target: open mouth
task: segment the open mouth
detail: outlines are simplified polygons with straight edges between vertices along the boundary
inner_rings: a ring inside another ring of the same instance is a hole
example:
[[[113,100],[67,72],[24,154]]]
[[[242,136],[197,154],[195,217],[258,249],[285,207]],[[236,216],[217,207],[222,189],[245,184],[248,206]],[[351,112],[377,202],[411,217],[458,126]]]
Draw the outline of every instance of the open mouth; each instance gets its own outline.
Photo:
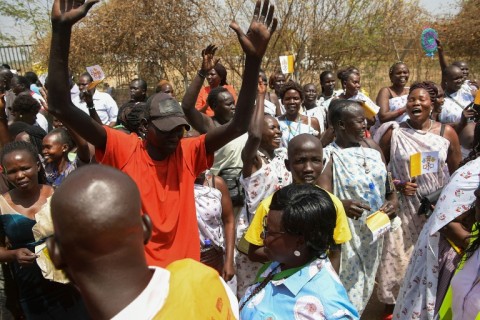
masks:
[[[416,107],[412,109],[411,113],[414,115],[418,115],[422,113],[422,109],[420,107]]]

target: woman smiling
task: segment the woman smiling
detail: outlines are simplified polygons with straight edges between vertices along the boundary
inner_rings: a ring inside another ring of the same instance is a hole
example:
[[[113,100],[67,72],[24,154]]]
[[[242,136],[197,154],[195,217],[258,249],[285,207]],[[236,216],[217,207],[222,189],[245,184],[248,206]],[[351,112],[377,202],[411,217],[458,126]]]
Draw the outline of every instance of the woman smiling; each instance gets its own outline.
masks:
[[[288,146],[288,142],[294,137],[303,133],[308,133],[319,137],[320,127],[317,118],[300,114],[300,109],[304,99],[304,94],[303,89],[297,82],[289,81],[282,86],[280,90],[281,99],[286,111],[282,116],[278,117],[279,122],[282,133],[282,146],[286,148]]]
[[[392,313],[396,298],[415,244],[426,221],[426,217],[417,215],[421,199],[441,188],[447,183],[449,177],[458,167],[460,160],[460,148],[457,133],[449,126],[443,125],[429,118],[433,108],[433,104],[438,94],[436,86],[431,82],[424,82],[411,85],[407,101],[406,115],[410,118],[400,124],[394,121],[383,124],[378,130],[374,139],[379,142],[393,176],[398,181],[396,185],[399,196],[399,203],[400,209],[397,213],[402,221],[402,228],[388,234],[385,239],[383,256],[378,276],[380,301],[387,303],[386,314]],[[426,173],[413,178],[410,174],[410,156],[419,152],[438,152],[438,170],[434,173]]]

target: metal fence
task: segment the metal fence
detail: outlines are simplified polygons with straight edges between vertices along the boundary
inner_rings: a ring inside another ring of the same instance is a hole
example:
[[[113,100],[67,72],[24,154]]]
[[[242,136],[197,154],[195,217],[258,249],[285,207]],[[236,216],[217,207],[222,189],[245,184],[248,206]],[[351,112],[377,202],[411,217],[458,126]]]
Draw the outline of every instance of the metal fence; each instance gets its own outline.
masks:
[[[0,64],[8,64],[11,68],[23,73],[32,69],[32,63],[31,59],[32,45],[18,45],[14,46],[0,46]]]

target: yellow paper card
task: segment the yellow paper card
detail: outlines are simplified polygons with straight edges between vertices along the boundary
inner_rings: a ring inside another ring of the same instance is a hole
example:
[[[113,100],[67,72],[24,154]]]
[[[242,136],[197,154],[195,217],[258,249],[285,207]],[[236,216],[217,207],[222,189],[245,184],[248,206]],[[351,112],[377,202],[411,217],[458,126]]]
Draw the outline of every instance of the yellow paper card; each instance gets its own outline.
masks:
[[[390,220],[388,216],[388,215],[381,211],[376,211],[376,212],[372,214],[366,218],[366,224],[368,228],[369,228],[373,235],[373,239],[371,243],[375,242],[379,237],[390,230],[390,225],[391,227]]]
[[[422,172],[421,167],[421,153],[419,152],[420,153],[416,153],[410,156],[410,176],[413,177],[420,175],[421,175]]]
[[[364,110],[365,116],[367,119],[371,119],[375,117],[377,113],[377,112],[368,105],[367,105],[365,101],[361,101],[363,102],[361,104]]]

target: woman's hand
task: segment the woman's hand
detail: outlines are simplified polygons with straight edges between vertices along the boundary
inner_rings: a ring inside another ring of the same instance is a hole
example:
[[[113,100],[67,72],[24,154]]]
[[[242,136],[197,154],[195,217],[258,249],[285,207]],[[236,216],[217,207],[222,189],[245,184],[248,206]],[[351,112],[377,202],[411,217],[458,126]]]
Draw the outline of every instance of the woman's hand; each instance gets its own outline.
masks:
[[[398,201],[388,200],[384,202],[384,203],[379,209],[379,211],[381,211],[388,215],[390,218],[391,219],[395,216],[397,208],[398,208]]]
[[[225,261],[222,272],[222,277],[226,282],[231,280],[235,274],[235,269],[233,263],[233,261]]]
[[[400,182],[395,184],[397,191],[398,191],[406,196],[414,196],[416,193],[418,186],[416,183],[416,178],[413,178],[412,181]]]
[[[263,77],[259,76],[258,87],[257,95],[261,96],[265,96],[267,89],[266,83],[264,83],[262,78]]]
[[[219,59],[214,59],[215,54],[217,50],[217,47],[213,45],[209,45],[203,50],[202,51],[202,56],[203,60],[202,61],[202,65],[201,69],[205,74],[209,71],[214,68],[216,64],[221,60]]]
[[[369,205],[368,204],[353,200],[341,200],[342,203],[344,207],[347,217],[356,220],[361,217],[364,211],[370,211],[371,209]]]
[[[16,250],[15,251],[15,258],[17,262],[18,262],[20,266],[28,266],[33,264],[37,257],[37,255],[26,248],[21,248]]]
[[[244,52],[248,56],[255,57],[261,59],[264,55],[271,37],[277,26],[277,19],[273,18],[274,10],[274,5],[269,5],[269,0],[265,0],[260,13],[261,1],[257,0],[252,20],[246,35],[235,21],[230,22],[230,28],[234,30],[236,33],[241,46]]]

